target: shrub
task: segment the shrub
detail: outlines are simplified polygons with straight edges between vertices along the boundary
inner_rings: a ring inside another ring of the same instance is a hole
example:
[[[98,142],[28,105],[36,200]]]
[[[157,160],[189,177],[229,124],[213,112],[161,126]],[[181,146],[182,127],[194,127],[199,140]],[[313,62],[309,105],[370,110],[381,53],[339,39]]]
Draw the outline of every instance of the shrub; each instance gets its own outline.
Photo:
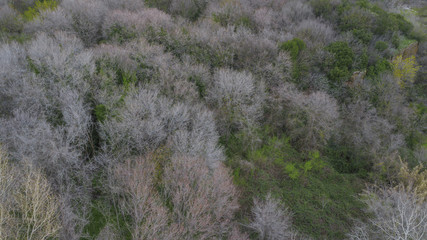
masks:
[[[338,41],[330,44],[326,48],[326,50],[333,54],[334,58],[331,63],[326,63],[331,65],[331,71],[328,72],[328,78],[334,82],[341,82],[346,79],[350,76],[350,71],[352,67],[354,59],[354,54],[352,50],[349,46],[347,42]]]
[[[208,2],[205,0],[171,0],[171,4],[169,9],[171,13],[178,14],[189,19],[193,21],[197,20],[203,13],[206,6]]]
[[[367,72],[367,76],[370,77],[374,78],[378,76],[382,73],[392,70],[392,66],[388,60],[383,58],[382,58],[378,60],[372,65],[368,66]]]
[[[373,17],[371,13],[367,10],[358,8],[353,8],[349,11],[343,12],[339,20],[339,27],[341,31],[351,31],[355,29],[359,30],[370,31],[371,28],[373,24]]]
[[[416,76],[417,72],[420,68],[417,63],[414,56],[408,57],[410,58],[402,59],[402,55],[398,55],[392,62],[393,74],[396,79],[397,79],[398,83],[401,87],[402,88],[404,88],[409,84],[413,83]]]
[[[54,35],[55,32],[60,31],[73,32],[72,21],[71,17],[64,10],[64,9],[58,6],[55,10],[49,11],[42,11],[39,16],[31,21],[26,23],[24,27],[24,31],[28,33],[45,32],[51,34],[49,35]]]
[[[30,7],[29,8],[29,9],[24,12],[23,16],[24,20],[29,21],[31,21],[38,17],[41,13],[46,11],[55,10],[58,4],[57,3],[55,0],[41,0],[43,1],[38,0],[36,2],[35,0],[34,6]]]
[[[373,37],[373,33],[368,30],[364,29],[353,29],[352,32],[353,35],[357,38],[363,43],[365,44],[369,44]]]
[[[371,10],[377,14],[376,18],[375,19],[375,26],[374,30],[373,30],[375,34],[382,35],[388,32],[392,32],[398,30],[399,30],[406,35],[409,35],[413,28],[412,24],[406,20],[404,18],[402,15],[394,13],[388,13],[384,10],[377,6],[374,6]]]
[[[0,32],[17,33],[18,33],[22,30],[23,24],[22,20],[16,11],[9,6],[7,5],[5,6],[0,6]]]
[[[291,57],[293,61],[296,61],[301,51],[305,49],[306,47],[305,43],[301,39],[295,38],[292,40],[290,40],[286,42],[281,43],[279,46],[280,50],[289,52]]]
[[[310,2],[313,9],[313,13],[314,13],[316,17],[321,17],[319,16],[326,18],[332,14],[335,6],[333,5],[331,0],[315,0]]]
[[[254,206],[252,210],[253,217],[253,221],[248,226],[258,233],[258,238],[261,239],[275,240],[284,239],[292,239],[295,234],[291,229],[292,220],[291,219],[292,215],[287,208],[285,208],[275,199],[269,193],[263,202],[254,198]]]
[[[285,51],[289,52],[290,55],[293,62],[292,75],[292,77],[296,80],[300,79],[302,75],[302,73],[306,72],[306,65],[300,61],[299,56],[300,56],[300,52],[306,48],[306,46],[304,42],[300,39],[296,38],[292,39],[294,40],[290,40],[279,45],[279,49]]]
[[[34,5],[34,2],[37,0],[9,0],[8,2],[10,3],[11,7],[12,7],[21,13],[22,13],[28,9],[30,7]]]
[[[388,47],[388,44],[386,42],[382,41],[377,41],[375,44],[375,49],[381,52],[385,51]]]

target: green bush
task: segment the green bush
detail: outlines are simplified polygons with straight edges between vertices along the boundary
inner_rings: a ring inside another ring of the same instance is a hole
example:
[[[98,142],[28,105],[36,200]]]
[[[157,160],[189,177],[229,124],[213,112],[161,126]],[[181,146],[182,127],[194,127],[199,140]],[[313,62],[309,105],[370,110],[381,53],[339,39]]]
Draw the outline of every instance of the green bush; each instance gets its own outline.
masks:
[[[107,107],[105,105],[101,104],[100,104],[94,107],[96,108],[94,110],[96,118],[99,122],[103,123],[106,119],[107,115]]]
[[[372,78],[376,77],[381,73],[392,70],[392,66],[390,62],[386,59],[382,58],[380,60],[376,61],[374,65],[369,66],[367,70],[367,76]]]
[[[286,51],[290,54],[293,64],[292,73],[292,77],[295,81],[301,78],[304,72],[306,72],[307,68],[304,64],[299,61],[298,62],[298,57],[302,51],[306,48],[306,46],[303,40],[296,38],[293,39],[279,44],[279,49],[282,51]]]
[[[196,85],[199,95],[200,98],[204,98],[206,94],[206,86],[203,82],[200,76],[193,75],[191,76],[190,76],[188,80]]]
[[[306,46],[303,40],[297,38],[293,38],[295,39],[284,42],[279,45],[279,48],[280,50],[289,52],[290,55],[293,61],[296,61],[298,56],[299,56],[300,52],[306,48]]]
[[[400,31],[404,34],[408,36],[412,31],[413,30],[413,26],[411,23],[404,19],[402,15],[394,13],[389,13],[377,6],[375,6],[370,9],[377,14],[376,19],[375,17],[374,33],[379,35],[383,35],[388,32]]]
[[[352,9],[352,10],[344,12],[340,17],[338,22],[340,30],[343,31],[350,31],[354,29],[362,30],[366,31],[370,31],[371,25],[372,20],[371,22],[372,17],[366,10],[358,9]]]
[[[25,21],[31,21],[39,16],[41,12],[51,10],[57,9],[56,8],[58,4],[55,0],[38,0],[34,3],[34,7],[30,7],[23,13],[23,17]]]
[[[358,151],[352,147],[342,145],[334,143],[331,143],[327,148],[325,152],[327,156],[328,160],[335,170],[340,173],[353,174],[357,174],[361,177],[367,177],[367,175],[372,169],[372,164],[368,157],[363,155],[362,151]]]
[[[137,33],[131,30],[126,28],[126,27],[115,24],[110,28],[106,37],[107,37],[107,39],[116,41],[121,44],[122,44],[136,38],[137,37]]]
[[[352,32],[355,37],[359,39],[362,43],[367,44],[369,44],[372,39],[373,35],[371,31],[366,29],[353,29]]]
[[[295,163],[287,163],[285,167],[285,171],[292,180],[295,180],[299,178],[300,176],[300,172],[295,165]]]
[[[349,77],[351,73],[350,73],[354,60],[354,54],[352,50],[349,46],[347,42],[338,41],[330,44],[326,48],[326,50],[333,54],[334,58],[331,63],[326,63],[331,65],[332,67],[328,73],[328,77],[331,81],[336,82],[340,82]]]
[[[290,145],[286,137],[268,137],[268,132],[264,132],[259,136],[262,141],[262,146],[246,153],[242,153],[238,144],[225,144],[229,157],[227,163],[233,170],[234,182],[243,194],[240,200],[241,208],[236,216],[243,222],[247,221],[254,197],[264,196],[270,192],[290,208],[294,215],[293,220],[294,226],[299,232],[307,234],[316,239],[344,239],[346,233],[352,228],[352,218],[364,219],[364,205],[354,196],[362,190],[363,184],[355,176],[338,173],[324,162],[319,152],[312,152],[305,157]],[[233,142],[239,142],[239,138],[235,138]],[[243,164],[244,160],[251,162]]]
[[[310,2],[314,13],[316,17],[322,17],[326,18],[331,15],[334,9],[332,3],[331,5],[331,0],[315,0]]]
[[[386,42],[382,41],[377,41],[375,45],[375,49],[376,49],[381,52],[385,51],[388,47],[388,44]]]

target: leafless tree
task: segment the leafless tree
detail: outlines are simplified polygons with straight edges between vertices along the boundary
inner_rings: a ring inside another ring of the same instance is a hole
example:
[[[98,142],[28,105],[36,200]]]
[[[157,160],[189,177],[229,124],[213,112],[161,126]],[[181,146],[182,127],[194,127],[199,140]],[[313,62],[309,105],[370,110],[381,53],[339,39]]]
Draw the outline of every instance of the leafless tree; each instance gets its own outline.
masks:
[[[404,143],[403,135],[393,133],[394,126],[387,120],[378,116],[376,109],[367,102],[362,100],[358,100],[344,108],[345,117],[343,129],[346,133],[342,135],[343,140],[346,141],[359,149],[364,149],[369,153],[373,154],[379,157],[384,156],[391,153],[403,145]]]
[[[209,239],[227,235],[231,231],[233,215],[235,211],[238,207],[237,202],[237,193],[227,170],[222,164],[213,170],[209,170],[203,159],[198,158],[178,157],[174,157],[164,171],[164,179],[165,193],[170,199],[173,204],[173,215],[175,220],[182,229],[182,239],[192,239],[197,236],[200,239]]]
[[[246,123],[247,125],[256,124],[262,114],[262,106],[264,99],[264,93],[263,86],[257,86],[254,78],[251,73],[233,71],[229,69],[220,69],[215,73],[212,87],[208,90],[208,94],[207,98],[210,103],[219,109],[218,116],[220,120],[220,126],[222,133],[227,132],[230,127],[236,126],[241,129]]]
[[[254,205],[252,210],[253,216],[253,220],[248,226],[258,233],[259,239],[266,240],[293,239],[295,233],[291,229],[292,220],[291,219],[292,214],[290,213],[288,209],[283,208],[280,203],[269,194],[268,194],[263,201],[254,198]]]
[[[72,19],[69,13],[66,12],[62,7],[58,6],[55,10],[51,11],[45,11],[41,12],[39,17],[36,18],[32,21],[25,23],[24,28],[24,32],[29,33],[43,32],[48,33],[52,35],[57,31],[74,32],[72,25]]]
[[[381,236],[381,239],[386,239],[393,240],[397,239],[408,240],[412,239],[417,240],[425,239],[427,232],[427,203],[419,196],[413,192],[411,188],[406,188],[402,186],[399,186],[395,188],[383,188],[373,187],[366,189],[363,195],[364,202],[368,205],[368,209],[374,214],[374,218],[370,219],[370,221],[374,227],[373,235]]]
[[[339,117],[339,108],[336,100],[324,92],[315,92],[307,94],[300,92],[292,86],[286,86],[282,91],[283,98],[285,99],[285,105],[288,112],[286,122],[291,136],[298,144],[301,148],[312,149],[318,148],[324,145],[334,132],[340,126]]]
[[[105,15],[108,10],[102,1],[97,0],[95,1],[73,0],[65,0],[61,2],[61,6],[69,13],[70,13],[73,21],[72,23],[74,30],[82,40],[86,46],[92,46],[98,42],[101,38],[101,29],[102,25]]]
[[[0,235],[1,239],[48,239],[58,237],[61,226],[59,211],[60,204],[58,199],[51,190],[50,184],[39,170],[32,166],[30,162],[24,162],[21,169],[18,165],[14,166],[7,162],[6,158],[1,152],[0,161]]]
[[[166,207],[162,205],[160,198],[156,190],[156,172],[155,163],[151,157],[142,158],[129,159],[124,163],[117,166],[114,171],[114,176],[115,184],[112,190],[117,193],[122,193],[123,197],[120,201],[122,211],[127,215],[131,216],[131,225],[129,228],[134,239],[170,239],[168,222],[169,214]]]

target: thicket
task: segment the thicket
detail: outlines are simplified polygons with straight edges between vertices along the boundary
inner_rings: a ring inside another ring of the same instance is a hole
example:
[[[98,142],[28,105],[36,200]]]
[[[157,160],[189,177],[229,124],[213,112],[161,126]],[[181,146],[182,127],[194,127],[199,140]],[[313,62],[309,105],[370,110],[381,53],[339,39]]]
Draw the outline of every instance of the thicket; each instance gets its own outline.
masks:
[[[412,10],[404,9],[399,1],[335,0],[264,0],[123,0],[10,0],[0,2],[0,193],[0,239],[333,239],[393,239],[404,235],[409,239],[424,239],[426,235],[426,115],[426,46],[423,6],[408,5]],[[412,56],[405,50],[410,44],[419,46],[417,54]]]

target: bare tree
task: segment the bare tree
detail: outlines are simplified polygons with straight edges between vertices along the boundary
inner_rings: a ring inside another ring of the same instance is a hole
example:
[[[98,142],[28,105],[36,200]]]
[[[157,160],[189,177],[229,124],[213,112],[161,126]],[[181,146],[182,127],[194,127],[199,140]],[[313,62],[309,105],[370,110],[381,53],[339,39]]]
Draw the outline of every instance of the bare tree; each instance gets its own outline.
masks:
[[[69,13],[64,10],[63,8],[58,6],[55,10],[43,11],[40,14],[40,16],[29,22],[26,22],[24,26],[24,32],[29,33],[43,32],[48,33],[52,35],[57,31],[75,32],[72,26],[72,19]]]
[[[0,158],[0,233],[1,239],[32,239],[43,240],[58,237],[61,228],[60,215],[60,206],[58,198],[53,193],[49,183],[40,171],[36,168],[32,166],[30,162],[25,162],[22,169],[15,169],[20,166],[14,166],[9,164],[3,154]]]
[[[357,100],[357,101],[349,105],[344,109],[345,117],[344,124],[342,130],[346,132],[342,135],[342,139],[357,148],[362,149],[380,158],[389,154],[396,150],[404,144],[403,134],[393,133],[395,126],[385,119],[379,116],[378,115],[376,109],[367,102],[362,100]]]
[[[170,239],[169,234],[172,234],[168,225],[169,214],[165,206],[163,206],[155,187],[156,175],[155,163],[153,157],[148,156],[144,158],[129,159],[124,163],[117,166],[114,171],[114,178],[115,182],[113,187],[113,191],[123,195],[123,198],[120,200],[121,208],[124,214],[131,216],[131,226],[128,227],[132,233],[133,239],[137,240],[141,239]]]
[[[362,196],[370,211],[374,214],[374,218],[370,219],[371,224],[374,226],[373,234],[379,236],[383,239],[396,240],[394,239],[409,240],[420,240],[425,239],[427,232],[427,204],[422,197],[413,192],[411,188],[406,188],[402,186],[399,186],[395,188],[384,188],[372,187],[367,189]]]
[[[112,189],[117,195],[121,209],[126,216],[131,216],[131,223],[129,227],[135,239],[195,239],[209,239],[228,236],[230,234],[244,238],[244,234],[239,233],[236,229],[232,232],[234,211],[238,208],[236,191],[228,172],[222,165],[213,170],[209,170],[204,159],[183,157],[173,157],[164,169],[159,168],[160,161],[165,161],[155,153],[149,153],[145,157],[131,158],[115,167],[111,183]],[[164,205],[165,198],[172,204],[171,211]],[[165,189],[159,192],[161,188]]]
[[[248,226],[258,233],[258,238],[264,240],[271,240],[292,239],[295,234],[291,229],[292,220],[291,219],[292,214],[287,209],[283,208],[280,203],[269,194],[268,194],[263,202],[254,198],[254,205],[252,210],[253,216],[253,220]]]
[[[65,0],[61,2],[61,6],[68,12],[70,13],[73,21],[72,23],[74,30],[82,40],[86,46],[92,46],[98,42],[101,38],[101,31],[102,25],[105,15],[108,10],[102,1],[97,0],[95,1],[73,0]]]
[[[286,111],[288,111],[287,116],[287,126],[294,141],[298,143],[299,147],[307,149],[314,149],[323,146],[331,136],[336,129],[340,126],[339,117],[339,108],[336,100],[324,92],[315,92],[307,94],[300,92],[292,86],[288,86],[283,89],[282,95],[285,100]]]
[[[209,170],[203,159],[198,158],[180,157],[174,157],[164,171],[164,179],[165,193],[170,199],[173,204],[173,216],[182,231],[180,239],[193,239],[197,236],[198,239],[210,239],[225,236],[232,230],[232,221],[235,210],[238,208],[237,201],[237,193],[227,170],[222,164],[213,170]]]
[[[208,91],[208,101],[213,105],[219,109],[218,117],[220,121],[221,132],[225,133],[229,131],[228,129],[235,127],[240,128],[246,125],[252,125],[257,123],[262,114],[262,106],[264,99],[264,91],[263,86],[257,86],[254,77],[249,72],[238,72],[227,69],[221,69],[215,72],[213,86]]]

